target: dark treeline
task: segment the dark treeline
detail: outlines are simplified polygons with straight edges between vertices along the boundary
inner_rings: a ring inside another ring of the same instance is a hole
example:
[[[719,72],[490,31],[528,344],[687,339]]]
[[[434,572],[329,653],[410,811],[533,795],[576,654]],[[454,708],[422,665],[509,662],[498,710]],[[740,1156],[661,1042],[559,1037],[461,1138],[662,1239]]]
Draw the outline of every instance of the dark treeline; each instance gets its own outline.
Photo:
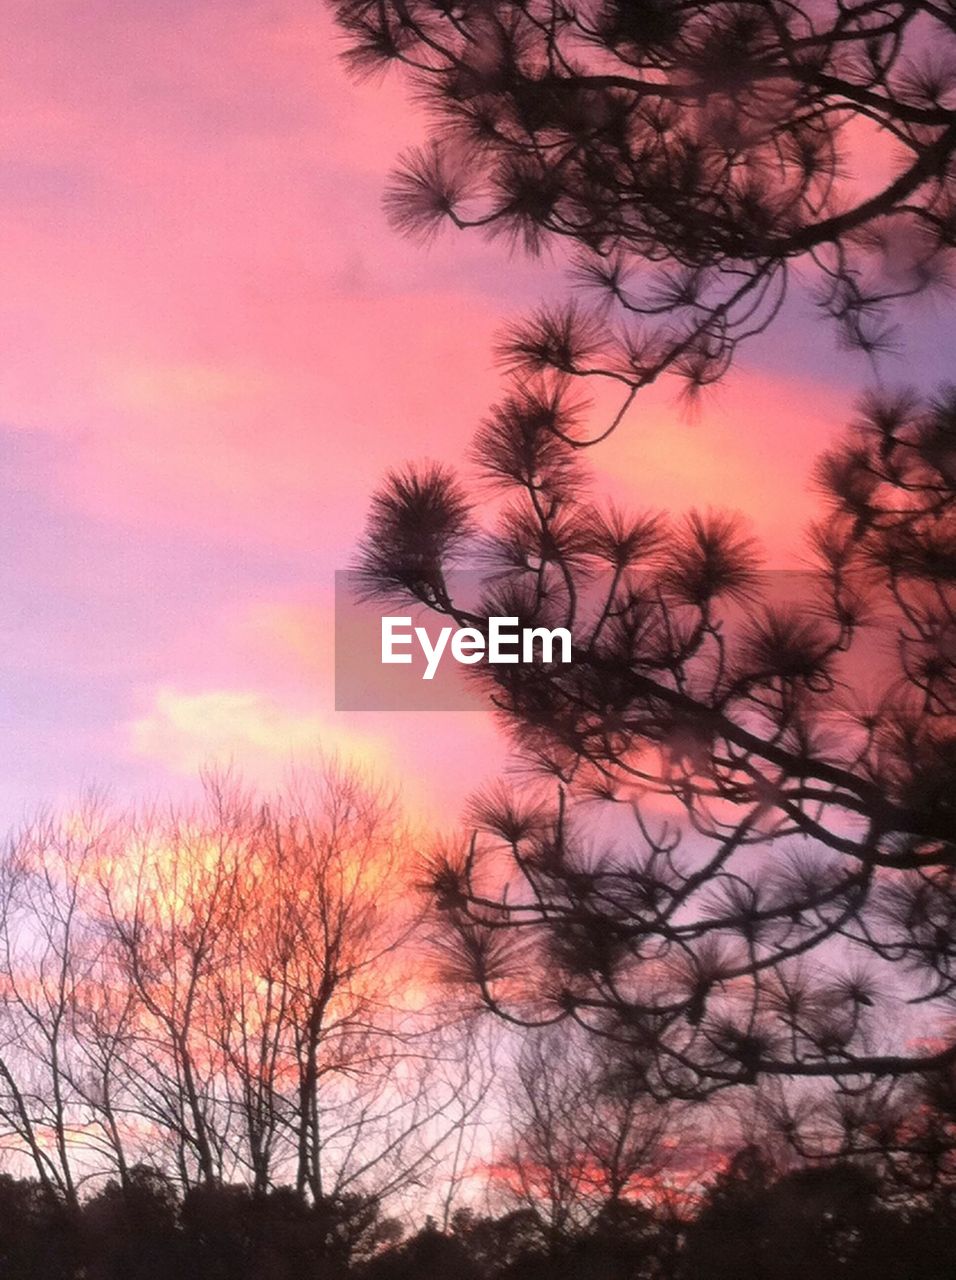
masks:
[[[50,1200],[36,1181],[0,1177],[0,1267],[7,1280],[154,1280],[174,1275],[189,1280],[436,1280],[655,1280],[731,1280],[744,1275],[769,1280],[857,1280],[944,1280],[956,1272],[956,1202],[950,1189],[930,1197],[900,1199],[897,1185],[869,1169],[846,1163],[778,1171],[760,1147],[747,1146],[734,1155],[691,1205],[618,1203],[608,1206],[587,1224],[554,1237],[530,1207],[488,1217],[460,1208],[442,1231],[431,1219],[407,1239],[373,1200],[355,1196],[308,1205],[289,1188],[257,1195],[244,1185],[196,1187],[182,1195],[167,1177],[142,1165],[130,1171],[125,1187],[112,1180],[76,1210]]]

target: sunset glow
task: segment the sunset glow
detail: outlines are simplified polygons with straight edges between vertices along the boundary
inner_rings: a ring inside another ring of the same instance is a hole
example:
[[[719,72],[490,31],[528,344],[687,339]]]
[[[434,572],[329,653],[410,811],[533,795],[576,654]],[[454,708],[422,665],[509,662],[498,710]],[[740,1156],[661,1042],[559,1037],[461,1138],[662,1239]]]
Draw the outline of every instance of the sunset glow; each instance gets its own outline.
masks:
[[[4,7],[5,41],[23,49],[4,77],[0,228],[5,246],[0,334],[0,467],[6,547],[0,692],[8,709],[0,797],[9,819],[96,779],[124,792],[170,786],[209,754],[256,762],[322,745],[399,768],[423,802],[446,809],[499,767],[501,754],[477,713],[457,727],[477,745],[463,769],[458,752],[434,750],[449,728],[331,711],[331,575],[350,563],[370,492],[388,466],[416,456],[456,461],[501,384],[489,352],[499,324],[553,287],[554,271],[469,238],[442,237],[428,252],[413,251],[386,226],[379,202],[386,168],[421,128],[399,80],[354,86],[335,56],[339,41],[322,6],[303,0],[237,6],[218,0],[100,0],[79,10],[65,0],[39,6],[19,0]],[[813,320],[809,301],[797,297],[773,333],[749,347],[739,370],[687,421],[669,389],[651,390],[595,462],[602,483],[625,504],[678,511],[692,503],[741,508],[779,564],[800,558],[802,528],[816,501],[806,482],[813,455],[849,410],[867,371],[858,358],[803,340]],[[933,380],[946,345],[931,300],[913,305],[906,365],[888,362],[888,373]]]
[[[934,1280],[956,1273],[956,404],[952,351],[956,242],[956,0],[7,0],[0,17],[0,543],[0,1278],[8,1280],[662,1280]]]

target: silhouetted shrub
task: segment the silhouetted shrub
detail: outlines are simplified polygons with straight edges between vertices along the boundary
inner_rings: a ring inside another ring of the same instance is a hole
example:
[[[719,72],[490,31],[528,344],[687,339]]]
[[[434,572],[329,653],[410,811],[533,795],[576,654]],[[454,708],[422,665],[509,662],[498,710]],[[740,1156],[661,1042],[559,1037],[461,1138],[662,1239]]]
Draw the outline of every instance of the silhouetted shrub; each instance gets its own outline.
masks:
[[[174,1187],[162,1173],[144,1166],[134,1166],[123,1183],[112,1179],[84,1205],[82,1217],[85,1252],[89,1260],[87,1270],[90,1280],[162,1280],[175,1272],[183,1260],[178,1231],[178,1198]]]
[[[386,1252],[371,1260],[363,1272],[363,1280],[421,1280],[425,1277],[452,1277],[456,1280],[484,1280],[485,1273],[469,1252],[465,1243],[459,1237],[441,1232],[430,1221],[424,1228],[401,1245]]]
[[[81,1254],[78,1224],[75,1216],[66,1206],[54,1201],[39,1182],[0,1174],[0,1275],[5,1280],[67,1280],[75,1275]]]

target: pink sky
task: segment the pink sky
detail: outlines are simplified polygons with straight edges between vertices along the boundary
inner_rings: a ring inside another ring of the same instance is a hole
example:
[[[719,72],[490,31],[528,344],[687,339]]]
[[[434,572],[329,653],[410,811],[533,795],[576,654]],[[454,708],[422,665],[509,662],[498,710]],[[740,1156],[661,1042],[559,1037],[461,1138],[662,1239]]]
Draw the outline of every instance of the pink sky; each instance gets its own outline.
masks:
[[[490,340],[500,322],[561,285],[553,264],[513,260],[475,238],[445,238],[428,252],[398,240],[385,224],[379,199],[389,163],[421,130],[398,81],[354,87],[335,58],[336,38],[319,0],[7,0],[0,21],[8,62],[0,96],[0,234],[4,248],[0,297],[0,529],[2,543],[0,800],[6,821],[100,781],[122,794],[180,786],[203,760],[230,756],[254,772],[270,774],[324,746],[369,762],[406,786],[415,809],[450,820],[469,787],[500,770],[504,752],[483,716],[335,714],[331,684],[332,572],[349,564],[369,493],[389,465],[424,456],[456,461],[498,386]],[[813,500],[806,479],[814,454],[846,417],[867,369],[843,355],[799,300],[690,423],[682,420],[668,387],[648,393],[593,462],[618,500],[677,511],[694,503],[739,507],[768,542],[773,563],[793,563]],[[946,339],[926,306],[911,316],[915,355],[887,373],[932,385]]]

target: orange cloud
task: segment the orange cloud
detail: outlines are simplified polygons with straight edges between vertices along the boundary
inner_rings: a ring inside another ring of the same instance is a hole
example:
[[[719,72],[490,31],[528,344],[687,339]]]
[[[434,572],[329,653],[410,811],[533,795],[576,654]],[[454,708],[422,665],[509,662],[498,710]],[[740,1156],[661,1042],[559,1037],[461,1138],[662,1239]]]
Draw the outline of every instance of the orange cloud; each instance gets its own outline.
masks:
[[[644,506],[679,514],[694,506],[737,510],[747,517],[765,545],[769,566],[790,568],[804,557],[804,531],[820,505],[810,480],[814,461],[853,413],[853,396],[838,387],[798,377],[735,370],[726,385],[709,394],[699,420],[683,421],[673,401],[673,387],[655,388],[636,405],[624,425],[594,456],[605,484],[626,506]]]

